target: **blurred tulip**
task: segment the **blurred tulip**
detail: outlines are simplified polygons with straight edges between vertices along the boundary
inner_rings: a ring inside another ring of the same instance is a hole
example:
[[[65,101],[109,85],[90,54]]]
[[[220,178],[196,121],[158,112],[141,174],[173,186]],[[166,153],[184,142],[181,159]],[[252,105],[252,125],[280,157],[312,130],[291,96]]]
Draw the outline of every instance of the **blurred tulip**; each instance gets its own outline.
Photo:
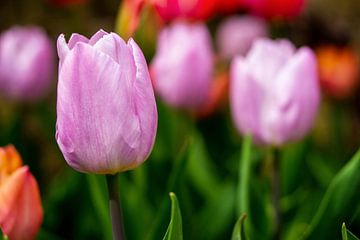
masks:
[[[0,226],[4,234],[8,236],[10,240],[16,240],[35,239],[36,235],[40,228],[43,218],[43,213],[38,185],[35,179],[27,166],[21,166],[22,162],[20,157],[16,150],[13,146],[8,146],[0,149],[0,206]]]
[[[358,85],[359,81],[359,66],[358,68],[359,63],[358,58],[355,53],[351,48],[344,47],[328,46],[322,46],[316,50],[319,67],[320,82],[323,88],[328,94],[337,98],[343,98],[351,96],[354,91]]]
[[[165,21],[170,21],[176,19],[204,20],[210,17],[214,13],[217,1],[218,0],[152,0],[153,3],[160,17]]]
[[[250,48],[254,40],[258,38],[267,36],[267,29],[265,21],[259,18],[254,17],[250,16],[235,16],[229,18],[225,20],[220,25],[218,30],[216,34],[216,39],[218,47],[220,54],[223,58],[230,59],[237,55],[245,55]]]
[[[47,94],[51,85],[51,79],[53,71],[53,50],[51,42],[48,38],[43,30],[37,27],[19,27],[18,26],[10,29],[0,35],[0,93],[11,99],[27,101],[28,100],[37,100]]]
[[[145,0],[125,0],[121,3],[120,7],[116,21],[116,32],[121,36],[126,39],[130,38],[138,27],[141,17],[141,12],[145,4]]]
[[[294,47],[289,41],[285,40],[274,41],[266,39],[260,39],[255,42],[245,59],[240,56],[233,60],[231,68],[230,95],[231,107],[234,121],[239,131],[244,134],[252,134],[257,143],[275,145],[282,145],[288,141],[300,139],[308,132],[312,125],[317,112],[320,99],[320,92],[318,84],[318,80],[316,58],[313,52],[308,47],[303,47],[296,51]]]
[[[305,6],[306,0],[244,0],[246,5],[252,13],[268,18],[277,19],[286,19],[300,15]]]
[[[152,63],[151,68],[154,79],[154,83],[155,89],[164,100],[170,105],[177,107],[186,108],[190,109],[199,107],[207,100],[211,84],[212,71],[213,65],[213,55],[211,45],[211,37],[205,25],[201,24],[197,24],[175,23],[161,31],[158,40],[157,51]]]
[[[56,140],[68,164],[75,169],[82,172],[101,173],[115,173],[135,168],[146,160],[153,146],[157,127],[157,110],[153,91],[146,62],[142,52],[136,43],[131,39],[126,43],[115,33],[107,33],[100,30],[89,39],[76,33],[71,36],[69,42],[65,41],[64,35],[60,35],[58,39],[59,71],[57,106]]]

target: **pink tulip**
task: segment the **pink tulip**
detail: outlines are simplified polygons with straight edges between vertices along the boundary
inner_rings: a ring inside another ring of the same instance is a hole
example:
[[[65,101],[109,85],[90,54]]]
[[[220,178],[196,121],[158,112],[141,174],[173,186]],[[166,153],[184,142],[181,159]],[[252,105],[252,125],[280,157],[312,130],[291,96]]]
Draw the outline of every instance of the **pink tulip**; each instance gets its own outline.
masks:
[[[154,79],[154,83],[155,89],[162,98],[170,105],[182,108],[195,108],[199,107],[207,100],[211,85],[213,62],[213,55],[210,35],[205,25],[199,24],[188,24],[178,22],[162,30],[158,39],[157,51],[152,63],[152,72]]]
[[[43,30],[37,27],[19,27],[18,26],[10,29],[0,35],[0,93],[11,99],[27,101],[28,100],[36,100],[46,95],[49,91],[51,84],[51,79],[53,71],[53,51],[52,44]]]
[[[10,240],[28,240],[35,239],[36,235],[40,228],[43,218],[43,213],[38,185],[35,179],[27,166],[22,166],[22,161],[16,150],[13,146],[8,146],[4,148],[0,148],[0,226],[4,234],[8,236]]]
[[[281,145],[289,141],[300,139],[310,130],[317,112],[320,99],[320,92],[318,80],[316,57],[312,51],[308,47],[303,47],[296,51],[295,47],[287,40],[274,41],[266,39],[259,39],[255,43],[245,58],[240,56],[233,60],[231,68],[231,76],[230,97],[232,113],[235,124],[239,131],[244,134],[251,134],[258,143],[273,145]]]
[[[71,36],[67,44],[63,34],[58,37],[59,72],[57,106],[56,140],[68,164],[75,169],[82,172],[101,173],[115,173],[132,169],[144,162],[150,153],[154,143],[157,126],[157,110],[152,86],[146,62],[142,52],[136,43],[131,38],[127,43],[116,34],[100,30],[89,39],[76,33]]]
[[[235,16],[227,19],[221,23],[216,34],[216,38],[219,51],[221,56],[226,59],[230,59],[237,55],[245,55],[250,48],[254,40],[258,38],[267,36],[267,29],[265,21],[259,18],[251,16]]]

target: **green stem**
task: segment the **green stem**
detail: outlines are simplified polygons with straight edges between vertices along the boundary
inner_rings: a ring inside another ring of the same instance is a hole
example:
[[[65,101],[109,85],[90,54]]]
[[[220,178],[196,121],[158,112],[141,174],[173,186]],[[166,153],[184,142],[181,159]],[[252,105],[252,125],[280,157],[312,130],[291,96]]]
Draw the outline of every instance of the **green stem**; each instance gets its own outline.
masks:
[[[109,196],[109,207],[112,225],[113,239],[116,240],[125,240],[125,236],[123,223],[121,207],[119,194],[118,179],[118,174],[114,175],[106,175],[107,184]]]
[[[239,167],[239,175],[238,198],[238,214],[239,216],[244,213],[245,213],[250,217],[249,194],[250,175],[251,169],[251,158],[252,136],[248,135],[244,137],[243,142],[241,153],[241,157]]]
[[[280,151],[278,148],[274,148],[271,152],[270,162],[271,180],[271,187],[272,191],[271,191],[273,210],[274,208],[274,239],[280,239],[281,231],[281,222],[280,201],[280,178],[279,174],[280,156]]]

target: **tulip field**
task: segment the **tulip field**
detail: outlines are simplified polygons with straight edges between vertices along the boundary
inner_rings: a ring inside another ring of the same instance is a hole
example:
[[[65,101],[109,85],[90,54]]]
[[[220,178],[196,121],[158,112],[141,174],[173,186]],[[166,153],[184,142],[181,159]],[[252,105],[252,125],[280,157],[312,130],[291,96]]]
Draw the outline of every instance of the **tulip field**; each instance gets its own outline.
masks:
[[[66,240],[70,239],[137,240],[360,240],[360,4],[354,0],[44,0],[0,0],[0,240]]]

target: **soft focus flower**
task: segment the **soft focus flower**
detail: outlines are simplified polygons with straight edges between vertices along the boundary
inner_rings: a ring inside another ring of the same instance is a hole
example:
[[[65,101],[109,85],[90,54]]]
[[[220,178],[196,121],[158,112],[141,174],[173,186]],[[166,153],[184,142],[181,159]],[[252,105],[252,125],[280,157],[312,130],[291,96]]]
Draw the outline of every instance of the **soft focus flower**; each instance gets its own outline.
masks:
[[[211,83],[213,60],[210,35],[205,25],[201,24],[194,24],[176,23],[161,31],[158,40],[157,51],[152,63],[152,72],[154,79],[155,89],[164,100],[170,105],[183,108],[196,108],[203,104],[207,99]]]
[[[355,53],[351,48],[347,47],[338,47],[328,45],[330,46],[325,46],[319,47],[316,51],[319,67],[320,82],[325,91],[332,96],[339,98],[344,98],[350,96],[354,91],[358,85],[359,81],[358,79],[359,67],[358,68],[359,63],[358,58]]]
[[[245,5],[248,7],[251,12],[256,14],[267,18],[278,19],[286,19],[298,16],[302,11],[307,0],[244,0]]]
[[[116,22],[116,32],[120,35],[125,38],[130,38],[133,34],[137,28],[140,22],[142,10],[145,4],[145,0],[124,0],[121,4]]]
[[[100,30],[89,39],[76,33],[71,36],[69,42],[65,41],[64,35],[60,35],[58,39],[59,71],[57,106],[56,140],[68,164],[75,169],[82,172],[103,173],[114,173],[135,168],[146,160],[153,146],[157,127],[157,112],[155,100],[147,65],[142,52],[136,43],[131,38],[126,44],[116,33],[110,33]]]
[[[254,40],[258,38],[267,36],[267,29],[265,21],[259,18],[251,16],[235,16],[229,18],[225,20],[220,25],[218,30],[216,34],[216,39],[218,47],[220,54],[223,58],[230,59],[237,55],[245,55],[250,48]]]
[[[318,84],[316,58],[313,52],[307,47],[303,47],[296,51],[294,47],[289,41],[285,40],[274,41],[266,39],[260,39],[255,42],[245,59],[240,56],[233,60],[231,68],[230,99],[233,118],[238,130],[244,134],[252,134],[254,138],[258,143],[275,145],[281,145],[288,141],[300,139],[308,132],[312,125],[317,112],[320,99],[320,92]]]
[[[40,228],[43,218],[43,213],[38,185],[35,179],[27,166],[22,166],[21,158],[14,147],[10,145],[6,147],[0,148],[0,226],[4,234],[8,236],[11,240],[35,239],[36,235]]]
[[[53,51],[52,44],[43,30],[37,27],[22,27],[16,26],[1,34],[0,37],[0,90],[3,95],[16,100],[34,100],[43,97],[48,91],[51,84],[51,79],[53,71]]]
[[[160,16],[164,21],[168,21],[176,19],[204,20],[210,17],[214,13],[216,5],[216,0],[152,0],[153,3],[157,11]]]

